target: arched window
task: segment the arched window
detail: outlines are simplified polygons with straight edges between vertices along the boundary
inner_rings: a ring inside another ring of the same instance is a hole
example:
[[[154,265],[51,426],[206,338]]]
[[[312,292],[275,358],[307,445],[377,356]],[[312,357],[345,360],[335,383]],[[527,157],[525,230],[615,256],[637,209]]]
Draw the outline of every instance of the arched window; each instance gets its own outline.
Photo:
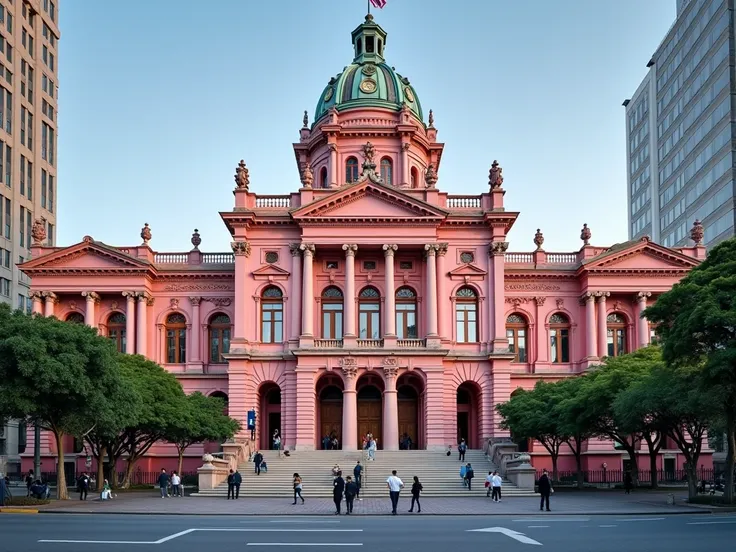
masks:
[[[622,314],[616,313],[612,313],[607,316],[607,352],[608,356],[619,356],[627,353],[626,334],[626,321]]]
[[[346,182],[349,183],[357,182],[359,175],[359,168],[357,159],[354,157],[349,157],[346,162]]]
[[[570,323],[568,317],[564,314],[559,312],[552,315],[549,320],[550,334],[550,359],[552,363],[566,363],[570,362]]]
[[[321,188],[327,188],[329,187],[328,180],[328,174],[327,167],[322,167],[321,171],[320,172],[320,180]]]
[[[172,313],[167,317],[165,325],[166,335],[167,363],[172,364],[182,364],[186,363],[186,319],[182,313]]]
[[[418,339],[417,322],[417,300],[415,291],[408,287],[401,287],[396,292],[396,330],[398,339]]]
[[[322,335],[323,339],[342,339],[343,335],[343,293],[338,287],[331,286],[324,289],[321,299],[322,317]]]
[[[283,295],[281,290],[275,286],[269,286],[262,292],[261,307],[261,342],[266,343],[279,343],[283,342]]]
[[[228,315],[220,313],[213,315],[210,319],[208,327],[209,335],[210,364],[224,364],[227,362],[223,355],[229,352],[229,348],[231,335],[231,322]]]
[[[108,337],[115,343],[117,351],[121,353],[126,353],[126,318],[125,314],[118,312],[114,312],[109,316],[107,321]]]
[[[411,188],[417,188],[419,180],[418,176],[418,172],[416,167],[411,168],[410,179],[410,184]]]
[[[527,337],[528,331],[527,326],[527,321],[524,316],[515,313],[508,316],[506,323],[506,330],[509,347],[509,352],[515,354],[514,362],[524,363],[528,361],[527,350]]]
[[[380,173],[383,180],[384,184],[388,185],[392,185],[392,161],[389,157],[384,157],[380,163]]]
[[[359,339],[380,339],[380,293],[373,287],[364,287],[359,294]]]
[[[78,312],[72,312],[67,315],[66,320],[68,322],[79,323],[84,324],[85,322],[85,316]]]
[[[461,287],[456,294],[456,303],[455,307],[456,313],[456,324],[457,342],[462,343],[472,343],[478,341],[478,323],[477,319],[478,307],[478,299],[476,291],[469,287]]]

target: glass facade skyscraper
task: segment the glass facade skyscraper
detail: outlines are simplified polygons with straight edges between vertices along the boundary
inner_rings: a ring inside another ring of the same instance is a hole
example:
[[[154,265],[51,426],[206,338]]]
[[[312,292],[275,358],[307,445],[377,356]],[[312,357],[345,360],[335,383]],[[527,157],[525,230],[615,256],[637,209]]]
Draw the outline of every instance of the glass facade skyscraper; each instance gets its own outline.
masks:
[[[648,64],[649,72],[631,99],[625,101],[627,140],[627,174],[629,235],[631,239],[647,235],[667,247],[687,244],[689,229],[697,218],[705,225],[705,244],[711,246],[734,235],[734,170],[733,165],[735,113],[730,90],[735,86],[734,25],[734,0],[690,0],[678,3],[678,17]]]

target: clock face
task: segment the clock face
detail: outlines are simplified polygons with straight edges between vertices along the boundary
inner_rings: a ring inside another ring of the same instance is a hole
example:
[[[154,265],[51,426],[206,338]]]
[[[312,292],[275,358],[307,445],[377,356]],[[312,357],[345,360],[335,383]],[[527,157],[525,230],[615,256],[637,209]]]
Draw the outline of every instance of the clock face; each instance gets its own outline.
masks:
[[[375,80],[367,78],[361,82],[360,86],[360,90],[365,93],[370,94],[375,92],[377,88],[377,85]]]
[[[331,87],[329,87],[325,93],[324,97],[324,101],[327,102],[332,98],[333,94],[333,88]]]
[[[404,90],[404,94],[406,98],[408,101],[414,103],[415,99],[414,95],[410,87],[406,86]]]

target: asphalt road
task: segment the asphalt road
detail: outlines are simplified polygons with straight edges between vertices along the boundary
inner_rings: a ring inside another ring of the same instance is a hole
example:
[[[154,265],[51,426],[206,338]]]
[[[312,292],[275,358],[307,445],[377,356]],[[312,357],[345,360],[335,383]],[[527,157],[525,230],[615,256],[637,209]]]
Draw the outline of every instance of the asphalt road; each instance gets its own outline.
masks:
[[[730,550],[736,538],[736,515],[618,516],[437,516],[355,517],[338,516],[227,517],[195,516],[46,514],[36,515],[1,514],[0,519],[0,550],[12,552],[82,552],[86,551],[197,552],[208,549],[220,552],[242,551],[244,546],[254,550],[282,549],[293,550],[371,549],[383,552],[446,552],[461,549],[482,551],[501,546],[505,552],[532,550],[541,546],[547,551],[574,552],[688,552],[709,549]]]

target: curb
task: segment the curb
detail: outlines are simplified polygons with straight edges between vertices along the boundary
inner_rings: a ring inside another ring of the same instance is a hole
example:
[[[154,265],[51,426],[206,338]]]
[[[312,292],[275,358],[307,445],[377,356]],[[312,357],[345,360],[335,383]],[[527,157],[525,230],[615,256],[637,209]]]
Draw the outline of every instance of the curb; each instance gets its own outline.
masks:
[[[145,511],[135,512],[125,512],[103,511],[98,512],[86,511],[73,511],[41,510],[41,514],[72,515],[109,515],[132,516],[168,516],[225,517],[257,517],[261,518],[276,517],[291,517],[295,514],[272,514],[260,513],[256,514],[244,513],[215,513],[149,512]],[[670,511],[636,512],[595,512],[591,513],[547,512],[544,517],[566,517],[597,516],[601,517],[620,516],[640,516],[649,517],[653,515],[707,515],[721,512],[703,509],[698,511],[680,511],[674,512]],[[402,517],[425,517],[430,516],[463,517],[534,516],[539,515],[532,512],[515,513],[511,512],[508,513],[466,513],[462,514],[428,513],[421,516],[399,516]],[[332,516],[332,513],[299,513],[297,517],[317,517]],[[355,517],[395,517],[388,514],[380,513],[372,514],[351,514]]]
[[[0,508],[0,513],[13,514],[37,514],[40,512],[38,509],[22,508]]]

